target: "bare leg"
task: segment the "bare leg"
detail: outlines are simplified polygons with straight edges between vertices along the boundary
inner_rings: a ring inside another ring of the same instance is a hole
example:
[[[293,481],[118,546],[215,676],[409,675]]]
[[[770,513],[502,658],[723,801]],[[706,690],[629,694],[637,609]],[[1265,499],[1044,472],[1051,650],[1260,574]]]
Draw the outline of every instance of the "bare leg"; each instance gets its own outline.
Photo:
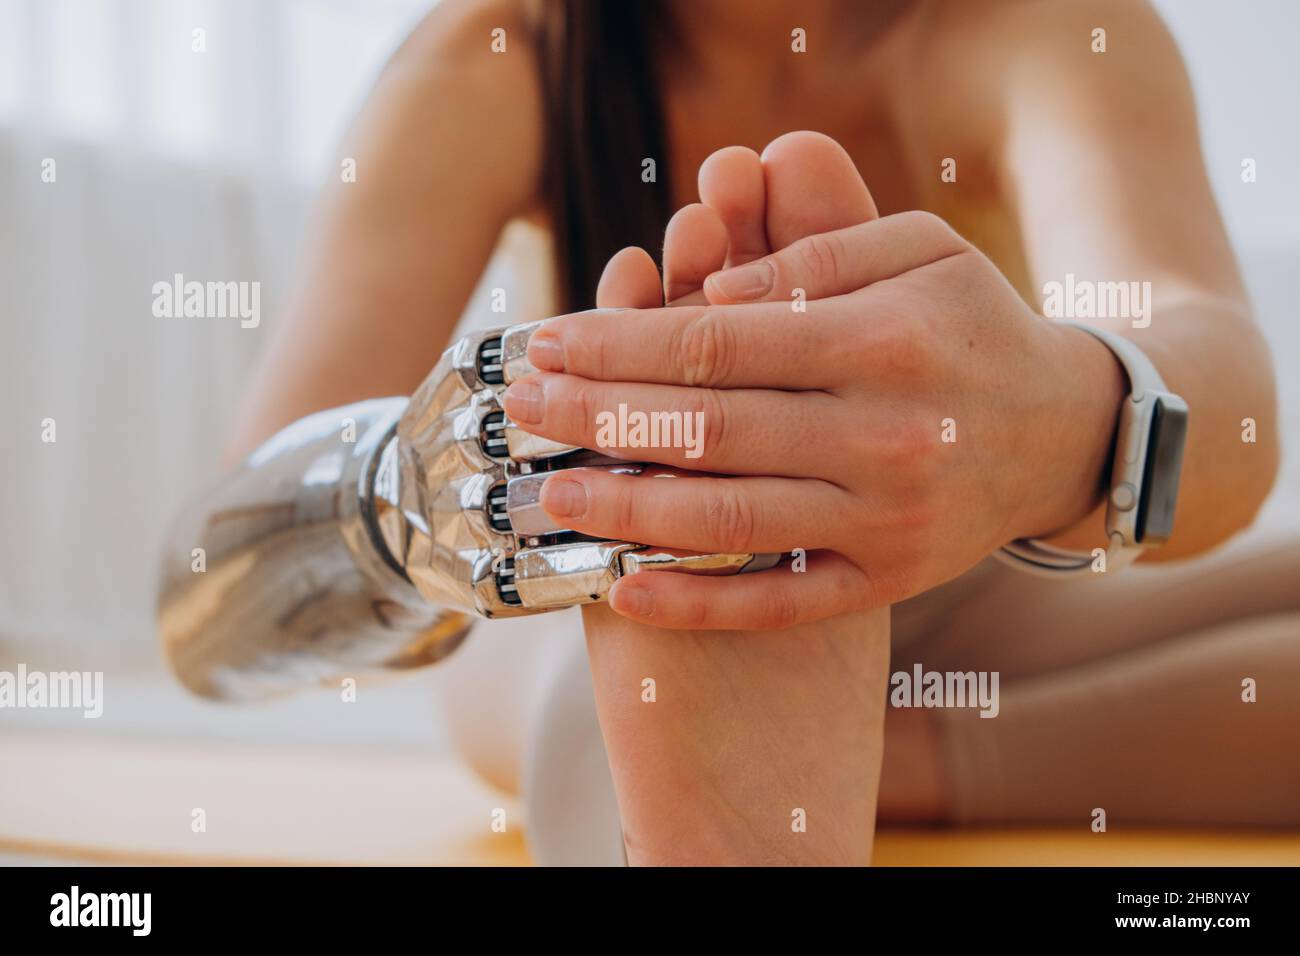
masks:
[[[1150,823],[1294,824],[1300,821],[1300,595],[1300,546],[1289,540],[1276,545],[1246,545],[1178,566],[1138,568],[1116,578],[1074,585],[1040,581],[991,564],[927,600],[954,603],[932,621],[924,620],[923,608],[899,607],[895,666],[903,670],[917,661],[934,670],[998,670],[1001,674],[1001,713],[990,721],[968,711],[889,711],[881,819],[973,822],[1083,820],[1093,807],[1105,807],[1111,819]],[[1256,701],[1242,700],[1247,677],[1255,682]]]
[[[596,698],[624,828],[629,861],[634,864],[867,864],[870,859],[882,738],[888,649],[888,614],[874,611],[776,633],[662,631],[623,619],[604,607],[592,607],[585,614]],[[645,702],[645,680],[654,680],[654,703]]]
[[[888,667],[888,610],[864,612],[780,632],[667,632],[621,618],[599,605],[584,612],[597,705],[621,813],[629,862],[634,864],[769,863],[867,864],[870,860],[883,726],[885,680]],[[670,228],[665,249],[665,278],[671,299],[679,300],[722,263],[728,237],[733,257],[765,253],[764,221],[757,214],[768,196],[765,236],[782,244],[804,235],[852,224],[874,215],[874,207],[849,158],[827,139],[809,136],[788,139],[763,167],[752,152],[729,150],[701,172],[701,189],[723,213],[697,206],[686,209]],[[601,305],[658,305],[658,279],[646,257],[629,252],[616,259],[601,286]]]

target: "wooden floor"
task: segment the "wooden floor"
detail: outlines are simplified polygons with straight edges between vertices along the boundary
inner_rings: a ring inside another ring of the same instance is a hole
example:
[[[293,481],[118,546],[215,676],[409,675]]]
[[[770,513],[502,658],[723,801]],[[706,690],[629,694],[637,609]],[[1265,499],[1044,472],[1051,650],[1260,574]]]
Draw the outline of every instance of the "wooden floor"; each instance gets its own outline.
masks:
[[[1300,831],[1240,831],[1143,829],[1128,831],[1112,828],[1104,834],[1060,828],[1040,827],[1036,828],[990,828],[943,830],[881,830],[877,837],[873,863],[880,866],[1292,866],[1300,864]]]
[[[522,810],[513,800],[485,786],[456,761],[398,752],[285,748],[78,736],[0,731],[0,863],[41,862],[181,864],[528,865]],[[1300,832],[1126,831],[1113,827],[1107,834],[1051,829],[881,830],[874,860],[879,865],[1300,865]],[[196,810],[201,810],[205,829],[195,832]]]

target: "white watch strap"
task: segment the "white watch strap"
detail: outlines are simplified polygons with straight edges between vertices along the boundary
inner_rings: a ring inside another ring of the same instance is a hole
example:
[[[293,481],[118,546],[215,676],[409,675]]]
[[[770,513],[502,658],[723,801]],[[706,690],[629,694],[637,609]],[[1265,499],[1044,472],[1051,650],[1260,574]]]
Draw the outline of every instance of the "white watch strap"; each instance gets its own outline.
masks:
[[[1126,541],[1123,534],[1113,528],[1112,511],[1115,507],[1117,495],[1133,495],[1133,486],[1126,482],[1116,483],[1116,476],[1112,474],[1112,482],[1107,495],[1107,526],[1110,533],[1109,547],[1105,550],[1104,563],[1098,564],[1098,551],[1084,552],[1061,549],[1035,539],[1017,539],[994,552],[997,558],[1014,567],[1037,575],[1054,577],[1078,576],[1119,569],[1131,564],[1144,549],[1139,545]],[[1074,321],[1061,321],[1089,333],[1105,344],[1124,368],[1130,387],[1129,402],[1141,402],[1148,391],[1165,392],[1165,386],[1156,368],[1138,346],[1130,340],[1108,330]],[[1116,439],[1116,454],[1120,455],[1126,443],[1142,437],[1122,434],[1125,416],[1121,414],[1121,427]]]
[[[1006,564],[1035,575],[1050,577],[1082,576],[1098,572],[1097,564],[1100,548],[1092,552],[1083,552],[1061,549],[1033,539],[1019,539],[1002,546],[993,555]],[[1117,533],[1112,539],[1110,548],[1104,550],[1104,564],[1100,567],[1106,571],[1118,570],[1134,562],[1143,549],[1137,546],[1126,546]]]
[[[1166,387],[1157,369],[1141,349],[1131,340],[1109,330],[1071,320],[1061,320],[1057,324],[1068,325],[1085,331],[1097,338],[1107,346],[1124,368],[1130,384],[1130,398],[1137,399],[1148,390],[1165,391]]]

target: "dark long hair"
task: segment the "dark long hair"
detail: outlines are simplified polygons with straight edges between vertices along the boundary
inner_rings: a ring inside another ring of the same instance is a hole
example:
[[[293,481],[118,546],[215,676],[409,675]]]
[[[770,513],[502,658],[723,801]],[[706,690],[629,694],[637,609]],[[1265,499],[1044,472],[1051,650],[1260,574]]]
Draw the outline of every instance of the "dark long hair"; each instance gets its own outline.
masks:
[[[592,307],[601,270],[611,255],[626,245],[640,245],[657,257],[671,208],[667,138],[660,98],[655,52],[668,33],[666,5],[652,0],[544,0],[539,43],[547,141],[542,185],[553,231],[559,308],[565,312]],[[654,159],[656,182],[643,182],[643,161]]]

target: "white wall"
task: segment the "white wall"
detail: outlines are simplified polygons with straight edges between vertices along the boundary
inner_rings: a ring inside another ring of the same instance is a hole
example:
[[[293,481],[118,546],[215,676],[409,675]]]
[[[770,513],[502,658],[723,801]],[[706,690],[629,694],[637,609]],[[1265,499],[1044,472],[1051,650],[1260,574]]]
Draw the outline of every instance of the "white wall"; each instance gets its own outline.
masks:
[[[152,653],[151,610],[158,540],[167,512],[208,473],[252,362],[291,279],[314,183],[337,166],[336,143],[375,75],[430,0],[0,0],[0,409],[0,446],[9,453],[0,474],[0,640],[50,638]],[[263,324],[255,330],[216,320],[166,320],[153,317],[151,286],[179,272],[194,278],[261,282]],[[41,421],[55,420],[57,442],[40,442]],[[55,182],[42,181],[46,160],[54,161]],[[202,51],[195,50],[195,29],[203,29]]]
[[[1182,49],[1197,97],[1206,165],[1232,236],[1243,256],[1255,248],[1300,247],[1300,3],[1295,0],[1154,0]],[[1244,185],[1239,177],[1243,157],[1256,159],[1259,181]]]

